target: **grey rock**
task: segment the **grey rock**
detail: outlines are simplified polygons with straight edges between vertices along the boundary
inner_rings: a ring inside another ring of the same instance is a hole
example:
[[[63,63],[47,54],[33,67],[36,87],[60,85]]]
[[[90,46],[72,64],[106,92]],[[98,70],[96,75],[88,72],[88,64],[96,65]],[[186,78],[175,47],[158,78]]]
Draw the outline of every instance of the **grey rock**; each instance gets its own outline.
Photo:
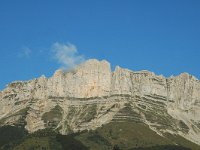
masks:
[[[30,132],[34,132],[40,129],[51,128],[58,131],[63,134],[85,130],[93,130],[109,122],[126,121],[142,122],[146,124],[158,134],[163,136],[167,133],[180,135],[189,140],[200,145],[200,81],[195,77],[185,73],[175,77],[166,78],[162,75],[158,76],[151,72],[147,71],[133,71],[121,68],[118,65],[112,73],[110,65],[106,60],[100,61],[92,59],[87,61],[75,68],[69,71],[57,70],[51,78],[42,77],[28,81],[18,81],[10,83],[4,90],[0,92],[0,125],[14,125],[16,124],[24,126]]]

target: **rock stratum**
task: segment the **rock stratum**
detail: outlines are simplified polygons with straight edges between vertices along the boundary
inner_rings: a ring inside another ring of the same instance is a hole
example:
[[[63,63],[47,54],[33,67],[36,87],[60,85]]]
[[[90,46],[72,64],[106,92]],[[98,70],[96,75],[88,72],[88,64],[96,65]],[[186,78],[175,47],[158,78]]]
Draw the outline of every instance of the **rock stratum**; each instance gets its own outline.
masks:
[[[200,81],[193,76],[186,73],[183,73],[178,76],[166,78],[162,75],[158,76],[151,72],[147,71],[133,71],[121,68],[118,65],[112,73],[110,65],[106,60],[100,61],[92,59],[85,62],[74,69],[67,72],[60,70],[56,71],[54,75],[50,78],[42,77],[28,81],[17,81],[9,84],[4,90],[0,92],[0,126],[9,125],[14,125],[23,126],[31,133],[41,129],[50,128],[56,130],[62,134],[68,134],[72,132],[77,132],[85,130],[93,130],[105,124],[112,122],[139,122],[148,125],[150,129],[154,131],[159,135],[165,137],[166,134],[178,135],[183,137],[190,141],[200,145]]]

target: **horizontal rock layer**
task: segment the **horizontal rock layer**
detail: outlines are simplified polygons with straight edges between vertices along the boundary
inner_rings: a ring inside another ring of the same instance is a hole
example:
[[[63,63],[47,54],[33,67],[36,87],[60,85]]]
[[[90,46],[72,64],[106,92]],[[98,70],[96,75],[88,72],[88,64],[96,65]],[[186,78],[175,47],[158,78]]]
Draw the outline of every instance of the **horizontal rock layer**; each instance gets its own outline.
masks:
[[[56,71],[54,75],[50,78],[43,76],[39,78],[24,82],[20,81],[9,84],[6,89],[0,92],[0,125],[11,124],[24,125],[29,132],[33,132],[45,128],[52,128],[57,130],[63,134],[85,130],[95,129],[106,123],[118,121],[126,121],[143,122],[149,125],[150,128],[164,137],[165,133],[178,134],[200,145],[200,81],[193,76],[185,73],[175,77],[166,78],[163,76],[158,76],[151,72],[147,71],[133,71],[121,68],[117,66],[112,73],[110,65],[106,60],[100,61],[93,59],[87,61],[76,68],[67,72],[60,70]]]

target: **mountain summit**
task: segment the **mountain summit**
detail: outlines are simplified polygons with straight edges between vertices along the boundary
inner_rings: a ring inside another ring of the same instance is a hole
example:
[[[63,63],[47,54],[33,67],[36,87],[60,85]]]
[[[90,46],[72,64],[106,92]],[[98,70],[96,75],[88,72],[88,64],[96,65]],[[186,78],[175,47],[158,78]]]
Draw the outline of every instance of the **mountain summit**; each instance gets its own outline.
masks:
[[[128,122],[143,124],[160,136],[165,137],[169,134],[183,137],[190,141],[200,145],[200,81],[196,78],[186,73],[181,74],[175,77],[166,78],[163,76],[158,76],[151,72],[147,71],[133,71],[121,68],[118,65],[112,73],[110,65],[106,60],[100,61],[92,59],[83,63],[72,70],[66,72],[62,70],[57,70],[52,77],[48,78],[41,76],[40,78],[27,81],[19,81],[11,83],[0,93],[0,126],[11,125],[18,125],[23,126],[31,133],[41,129],[49,128],[55,130],[64,135],[85,130],[94,130],[109,123]]]

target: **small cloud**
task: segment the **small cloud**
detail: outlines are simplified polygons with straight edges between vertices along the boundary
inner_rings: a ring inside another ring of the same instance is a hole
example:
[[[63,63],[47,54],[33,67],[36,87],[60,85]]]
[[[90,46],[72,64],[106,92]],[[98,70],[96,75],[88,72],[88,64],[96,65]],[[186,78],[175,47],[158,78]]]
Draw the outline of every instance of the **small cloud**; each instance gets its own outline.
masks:
[[[30,48],[26,47],[23,47],[21,51],[18,56],[21,57],[29,58],[31,53],[32,52]]]
[[[85,61],[85,59],[83,55],[79,55],[77,49],[75,45],[68,43],[66,44],[57,42],[52,45],[52,49],[54,54],[54,58],[56,59],[58,63],[62,65],[61,67],[64,69],[71,69],[75,67],[79,64]]]

